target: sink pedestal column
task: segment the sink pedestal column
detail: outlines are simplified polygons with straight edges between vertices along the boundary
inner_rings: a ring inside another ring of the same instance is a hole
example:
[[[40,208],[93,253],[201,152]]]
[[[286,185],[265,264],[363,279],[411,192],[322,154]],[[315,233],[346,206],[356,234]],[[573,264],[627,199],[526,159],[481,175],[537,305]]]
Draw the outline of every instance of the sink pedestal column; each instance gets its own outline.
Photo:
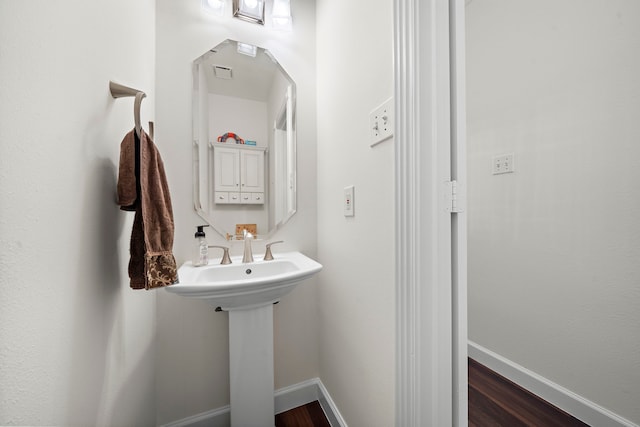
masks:
[[[257,308],[229,310],[230,380],[231,427],[269,427],[275,425],[274,388],[273,324],[273,304],[268,304]]]

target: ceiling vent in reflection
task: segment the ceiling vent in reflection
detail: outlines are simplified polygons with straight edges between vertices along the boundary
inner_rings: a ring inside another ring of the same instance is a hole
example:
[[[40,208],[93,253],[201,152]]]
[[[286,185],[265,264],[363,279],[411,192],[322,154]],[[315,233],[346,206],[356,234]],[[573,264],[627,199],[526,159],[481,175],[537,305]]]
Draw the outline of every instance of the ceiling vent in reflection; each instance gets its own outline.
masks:
[[[222,79],[232,79],[232,69],[228,67],[218,65],[214,65],[213,68],[215,77]]]

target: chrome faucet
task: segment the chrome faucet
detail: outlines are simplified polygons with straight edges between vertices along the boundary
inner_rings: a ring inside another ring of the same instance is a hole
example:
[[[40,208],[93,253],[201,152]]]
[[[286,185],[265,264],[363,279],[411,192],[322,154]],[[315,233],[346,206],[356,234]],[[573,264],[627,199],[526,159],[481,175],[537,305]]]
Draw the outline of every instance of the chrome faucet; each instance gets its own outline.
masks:
[[[251,240],[254,236],[249,232],[245,229],[244,231],[243,229],[244,248],[244,252],[243,256],[242,263],[249,263],[254,261],[252,253],[251,244]]]

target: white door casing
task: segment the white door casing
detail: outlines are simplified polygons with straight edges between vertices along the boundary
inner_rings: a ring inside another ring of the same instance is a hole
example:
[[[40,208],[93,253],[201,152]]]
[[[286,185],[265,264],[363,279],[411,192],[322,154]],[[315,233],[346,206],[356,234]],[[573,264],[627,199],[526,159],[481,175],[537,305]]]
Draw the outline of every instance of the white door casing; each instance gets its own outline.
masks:
[[[396,426],[467,426],[466,327],[466,213],[452,212],[449,182],[456,180],[463,199],[466,186],[464,126],[464,0],[394,0],[394,78],[396,122],[395,135],[396,211],[397,360]]]

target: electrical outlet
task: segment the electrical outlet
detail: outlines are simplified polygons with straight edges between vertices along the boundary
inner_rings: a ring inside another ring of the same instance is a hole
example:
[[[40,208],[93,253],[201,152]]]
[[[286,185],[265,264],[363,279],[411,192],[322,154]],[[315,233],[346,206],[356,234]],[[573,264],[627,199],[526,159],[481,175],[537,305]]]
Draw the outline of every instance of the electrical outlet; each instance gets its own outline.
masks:
[[[515,171],[514,158],[514,153],[509,153],[511,154],[507,154],[493,157],[492,164],[492,174],[495,175],[499,174],[512,173]]]
[[[355,215],[354,206],[354,186],[352,185],[344,188],[344,197],[343,201],[344,217],[350,217]]]

